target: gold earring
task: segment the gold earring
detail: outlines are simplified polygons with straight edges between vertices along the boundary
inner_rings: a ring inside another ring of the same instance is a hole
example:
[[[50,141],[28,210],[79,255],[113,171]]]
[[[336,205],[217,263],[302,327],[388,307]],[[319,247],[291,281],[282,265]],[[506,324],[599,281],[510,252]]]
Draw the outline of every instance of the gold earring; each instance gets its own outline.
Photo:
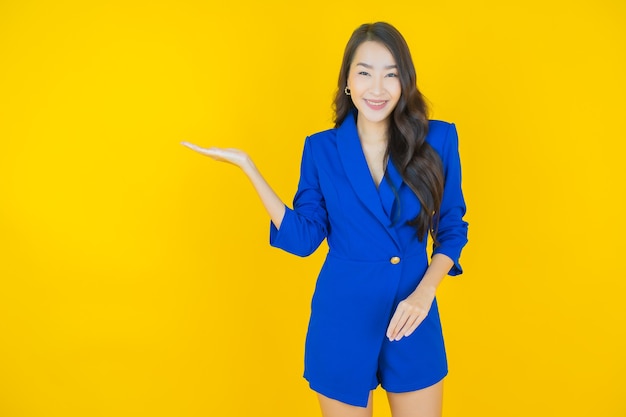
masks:
[[[351,92],[349,88],[348,87],[347,85],[344,90],[344,93],[349,96],[350,94],[351,96]]]

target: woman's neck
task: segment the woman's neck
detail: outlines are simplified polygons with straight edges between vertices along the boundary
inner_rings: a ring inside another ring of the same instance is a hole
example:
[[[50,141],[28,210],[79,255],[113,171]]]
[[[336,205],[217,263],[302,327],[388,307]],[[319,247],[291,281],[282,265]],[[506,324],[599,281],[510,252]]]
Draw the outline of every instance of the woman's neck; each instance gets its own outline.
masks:
[[[357,129],[360,140],[363,144],[374,145],[380,145],[384,144],[386,145],[388,137],[388,121],[383,121],[376,123],[369,122],[363,118],[357,118]]]

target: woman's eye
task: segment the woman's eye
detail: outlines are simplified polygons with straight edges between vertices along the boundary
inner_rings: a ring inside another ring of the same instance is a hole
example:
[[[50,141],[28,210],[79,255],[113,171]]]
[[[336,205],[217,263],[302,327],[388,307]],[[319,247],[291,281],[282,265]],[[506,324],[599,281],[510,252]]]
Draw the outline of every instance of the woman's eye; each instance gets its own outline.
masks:
[[[362,75],[368,75],[370,74],[364,71],[362,71],[357,74]]]
[[[391,77],[396,77],[399,75],[395,73],[391,73],[386,76]]]

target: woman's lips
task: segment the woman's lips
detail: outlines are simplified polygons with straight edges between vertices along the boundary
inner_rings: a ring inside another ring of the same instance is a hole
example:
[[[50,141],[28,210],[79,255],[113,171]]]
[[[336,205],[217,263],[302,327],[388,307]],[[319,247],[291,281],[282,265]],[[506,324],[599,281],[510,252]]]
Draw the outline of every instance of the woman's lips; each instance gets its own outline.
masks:
[[[385,106],[387,102],[386,100],[369,100],[365,99],[365,104],[366,102],[367,106],[374,110],[379,110],[385,107]]]

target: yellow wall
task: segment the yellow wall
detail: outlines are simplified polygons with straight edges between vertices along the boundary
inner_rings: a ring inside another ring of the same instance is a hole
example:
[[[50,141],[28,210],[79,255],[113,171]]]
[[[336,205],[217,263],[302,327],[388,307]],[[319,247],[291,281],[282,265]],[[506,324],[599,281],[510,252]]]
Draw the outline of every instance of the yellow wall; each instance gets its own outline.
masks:
[[[439,293],[451,371],[446,383],[445,416],[625,416],[624,377],[626,370],[626,275],[620,263],[624,256],[626,187],[625,146],[626,3],[620,0],[501,1],[317,2],[89,1],[14,1],[0,1],[0,416],[318,416],[317,402],[301,377],[304,338],[311,292],[324,251],[304,260],[268,247],[268,219],[246,179],[233,167],[211,161],[179,145],[181,139],[203,144],[246,148],[280,195],[290,203],[296,184],[304,136],[330,126],[330,105],[343,48],[352,30],[364,21],[386,20],[397,26],[411,45],[421,88],[432,104],[432,117],[456,122],[459,131],[471,238],[462,258],[465,275],[445,280]],[[377,416],[389,416],[382,392],[376,392]]]

